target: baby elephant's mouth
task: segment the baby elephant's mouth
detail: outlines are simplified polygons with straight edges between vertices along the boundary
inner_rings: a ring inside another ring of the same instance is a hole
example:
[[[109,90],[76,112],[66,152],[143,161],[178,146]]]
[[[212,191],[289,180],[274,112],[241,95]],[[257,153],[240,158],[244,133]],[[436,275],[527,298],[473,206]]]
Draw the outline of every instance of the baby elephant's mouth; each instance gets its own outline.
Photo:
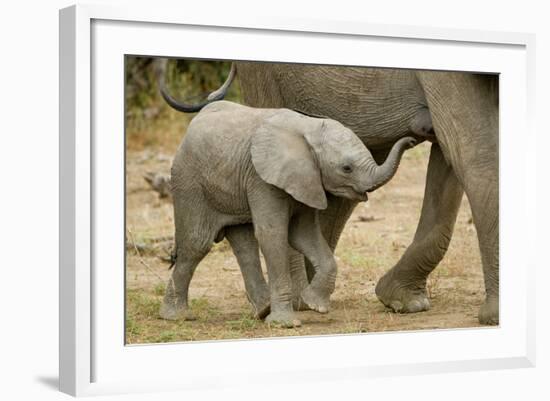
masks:
[[[368,195],[367,190],[364,190],[358,189],[354,186],[349,186],[348,188],[355,196],[357,200],[362,201],[367,201],[368,199]]]
[[[367,191],[363,191],[361,192],[355,189],[354,187],[350,186],[344,186],[346,187],[341,187],[341,189],[333,191],[330,191],[335,195],[341,197],[347,198],[353,200],[362,201],[366,201],[368,200],[368,196]]]
[[[355,192],[357,195],[360,201],[367,201],[368,199],[368,195],[366,191],[364,192]]]

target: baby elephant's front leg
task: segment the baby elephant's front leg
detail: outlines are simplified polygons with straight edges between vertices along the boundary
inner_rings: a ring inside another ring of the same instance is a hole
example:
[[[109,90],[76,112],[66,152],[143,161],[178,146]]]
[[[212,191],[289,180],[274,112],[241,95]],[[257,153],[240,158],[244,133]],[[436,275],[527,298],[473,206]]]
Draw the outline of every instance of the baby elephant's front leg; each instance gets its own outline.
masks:
[[[266,262],[269,281],[271,308],[270,314],[265,318],[266,322],[288,328],[301,326],[301,322],[296,318],[293,308],[292,301],[292,286],[290,272],[288,264],[288,243],[286,240],[287,235],[282,235],[264,227],[258,225],[256,232],[261,250],[264,255]]]
[[[303,254],[308,259],[315,269],[315,274],[312,281],[303,291],[301,295],[303,302],[311,309],[321,313],[327,313],[329,309],[330,296],[334,291],[337,272],[337,265],[334,256],[321,231],[318,214],[317,210],[311,209],[305,209],[304,211],[293,218],[290,225],[289,234],[289,239],[290,245]]]
[[[271,305],[270,312],[265,321],[272,324],[290,328],[300,326],[301,322],[297,318],[293,309],[292,300],[292,286],[288,258],[288,248],[289,208],[287,195],[280,196],[278,189],[267,188],[262,192],[258,191],[249,196],[249,201],[252,213],[255,234],[266,262]]]

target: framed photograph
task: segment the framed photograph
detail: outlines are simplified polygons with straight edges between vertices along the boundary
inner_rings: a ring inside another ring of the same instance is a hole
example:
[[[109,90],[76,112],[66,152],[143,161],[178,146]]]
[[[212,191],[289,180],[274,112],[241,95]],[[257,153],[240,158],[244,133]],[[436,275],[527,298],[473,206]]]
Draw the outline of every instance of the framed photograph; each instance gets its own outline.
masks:
[[[259,383],[326,380],[535,366],[533,256],[535,171],[534,149],[514,146],[513,135],[522,134],[526,142],[535,143],[531,123],[534,81],[534,36],[526,34],[375,25],[365,23],[245,17],[239,20],[137,8],[116,9],[103,6],[73,6],[60,11],[60,390],[73,395],[86,395],[241,386],[252,380]]]

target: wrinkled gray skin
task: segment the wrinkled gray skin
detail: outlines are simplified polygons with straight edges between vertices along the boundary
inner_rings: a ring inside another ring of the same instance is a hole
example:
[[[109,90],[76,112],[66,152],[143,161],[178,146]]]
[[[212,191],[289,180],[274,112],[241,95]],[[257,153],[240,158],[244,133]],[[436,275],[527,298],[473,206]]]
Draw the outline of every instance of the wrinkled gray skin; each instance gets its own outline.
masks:
[[[376,295],[387,306],[397,312],[417,312],[430,309],[426,288],[427,277],[441,261],[449,245],[464,191],[470,203],[480,246],[486,292],[486,299],[479,312],[479,321],[483,324],[499,324],[499,236],[498,165],[498,80],[496,76],[465,73],[263,63],[239,62],[232,64],[239,78],[245,103],[257,107],[283,107],[335,119],[354,131],[367,146],[378,161],[383,160],[391,147],[399,138],[410,135],[432,141],[423,205],[419,223],[413,240],[397,264],[380,279],[376,287]],[[353,201],[340,198],[330,198],[327,209],[320,213],[322,231],[331,249],[335,248],[341,232],[355,205]],[[309,281],[304,277],[302,256],[290,250],[291,267],[296,294]],[[252,254],[252,248],[243,242],[240,247],[242,254]],[[309,279],[313,275],[308,267]]]
[[[258,109],[219,100],[207,106],[192,120],[173,162],[171,182],[176,226],[176,262],[161,309],[161,316],[166,319],[190,318],[188,307],[188,289],[194,270],[215,242],[227,236],[239,257],[239,243],[258,243],[266,260],[271,310],[266,320],[289,328],[301,325],[293,312],[291,279],[288,261],[289,245],[306,257],[316,271],[313,279],[301,292],[301,300],[311,309],[321,313],[328,313],[330,296],[334,289],[337,269],[333,254],[321,231],[318,210],[326,209],[328,200],[325,192],[357,202],[367,200],[367,192],[388,182],[394,174],[404,150],[417,142],[409,136],[396,142],[385,163],[378,167],[369,151],[353,132],[334,120],[313,118],[285,109]],[[247,288],[250,298],[263,297],[267,289],[261,270],[256,249],[253,261],[240,260],[242,266],[252,266],[254,270],[246,271],[245,278],[261,284],[262,289]],[[249,223],[253,223],[254,236],[250,235]]]

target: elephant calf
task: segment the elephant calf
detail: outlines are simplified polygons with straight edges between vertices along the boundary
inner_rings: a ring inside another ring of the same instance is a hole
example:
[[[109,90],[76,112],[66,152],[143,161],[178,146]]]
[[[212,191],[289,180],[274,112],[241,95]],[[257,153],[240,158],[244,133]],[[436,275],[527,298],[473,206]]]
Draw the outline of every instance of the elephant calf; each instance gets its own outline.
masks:
[[[367,148],[353,132],[334,120],[309,117],[287,109],[265,109],[253,108],[225,101],[218,101],[208,105],[193,119],[173,161],[171,182],[175,216],[176,261],[159,314],[166,319],[188,318],[188,290],[191,278],[198,264],[214,244],[236,227],[252,223],[257,241],[266,261],[268,275],[271,311],[265,320],[288,328],[301,325],[294,313],[292,301],[291,280],[287,254],[289,245],[304,255],[314,267],[316,274],[301,294],[302,301],[311,309],[321,313],[328,312],[330,295],[334,291],[337,267],[334,257],[321,232],[318,211],[327,207],[326,191],[336,196],[361,201],[367,200],[367,193],[389,181],[394,174],[404,150],[415,145],[415,139],[407,137],[397,141],[383,165],[378,166]]]

